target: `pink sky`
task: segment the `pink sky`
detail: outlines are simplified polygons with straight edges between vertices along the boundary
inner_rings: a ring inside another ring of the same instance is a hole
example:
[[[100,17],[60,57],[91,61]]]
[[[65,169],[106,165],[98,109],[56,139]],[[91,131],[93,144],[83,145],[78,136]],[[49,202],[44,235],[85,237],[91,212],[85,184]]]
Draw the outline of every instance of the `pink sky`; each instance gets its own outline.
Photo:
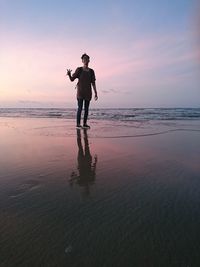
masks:
[[[58,32],[57,36],[44,36],[36,37],[30,32],[19,29],[11,34],[4,29],[0,29],[2,40],[0,44],[0,107],[13,106],[49,106],[76,107],[76,95],[75,88],[76,82],[71,83],[65,75],[66,69],[70,68],[74,71],[76,67],[82,65],[80,57],[82,53],[87,52],[91,58],[90,67],[95,70],[99,101],[91,104],[95,107],[119,107],[184,106],[199,106],[200,93],[199,86],[199,63],[198,59],[199,47],[196,42],[194,22],[188,29],[150,34],[141,34],[133,27],[129,29],[115,19],[103,36],[94,36],[93,39],[78,35],[71,38]],[[115,6],[111,13],[114,18],[120,16],[120,8]]]

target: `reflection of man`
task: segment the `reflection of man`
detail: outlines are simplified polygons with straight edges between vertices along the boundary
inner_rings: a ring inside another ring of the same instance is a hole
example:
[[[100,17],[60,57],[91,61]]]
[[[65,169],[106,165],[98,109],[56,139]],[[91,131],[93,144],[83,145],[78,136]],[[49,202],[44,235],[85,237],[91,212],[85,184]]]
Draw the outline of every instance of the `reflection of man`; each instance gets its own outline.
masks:
[[[94,183],[96,175],[96,171],[97,157],[95,154],[94,159],[94,163],[90,152],[88,138],[86,129],[83,129],[84,133],[84,150],[83,147],[81,137],[81,130],[77,128],[77,135],[78,155],[77,160],[78,164],[77,168],[78,172],[78,175],[76,172],[72,172],[70,182],[72,186],[75,182],[81,186],[85,186],[85,193],[89,195],[89,186]]]

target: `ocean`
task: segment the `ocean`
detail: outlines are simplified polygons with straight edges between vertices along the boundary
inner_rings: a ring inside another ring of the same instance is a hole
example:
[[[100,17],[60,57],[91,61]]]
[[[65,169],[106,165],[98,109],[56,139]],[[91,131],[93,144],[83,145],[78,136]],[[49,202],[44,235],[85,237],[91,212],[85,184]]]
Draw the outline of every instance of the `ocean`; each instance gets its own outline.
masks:
[[[200,108],[125,108],[105,109],[90,109],[90,119],[101,120],[123,121],[127,121],[129,122],[133,121],[158,120],[200,120]],[[0,117],[10,117],[45,118],[71,119],[74,119],[76,115],[76,109],[65,108],[0,108]]]
[[[91,109],[89,118],[90,130],[75,128],[76,109],[7,109],[0,108],[0,267],[25,267],[29,266],[62,267],[200,267],[200,208],[200,108]]]

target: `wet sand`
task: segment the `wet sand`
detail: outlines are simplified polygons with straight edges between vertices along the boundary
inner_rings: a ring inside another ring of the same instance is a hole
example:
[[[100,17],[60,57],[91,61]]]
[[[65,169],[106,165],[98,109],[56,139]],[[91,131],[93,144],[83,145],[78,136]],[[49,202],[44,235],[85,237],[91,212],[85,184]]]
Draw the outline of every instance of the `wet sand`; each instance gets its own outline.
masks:
[[[74,120],[23,118],[1,118],[0,125],[0,231],[0,266],[86,266],[198,266],[200,262],[200,232],[199,228],[200,218],[199,206],[200,192],[200,168],[199,164],[200,152],[200,126],[198,121],[149,122],[135,122],[135,124],[107,121],[91,121],[91,130],[79,131],[74,128]]]

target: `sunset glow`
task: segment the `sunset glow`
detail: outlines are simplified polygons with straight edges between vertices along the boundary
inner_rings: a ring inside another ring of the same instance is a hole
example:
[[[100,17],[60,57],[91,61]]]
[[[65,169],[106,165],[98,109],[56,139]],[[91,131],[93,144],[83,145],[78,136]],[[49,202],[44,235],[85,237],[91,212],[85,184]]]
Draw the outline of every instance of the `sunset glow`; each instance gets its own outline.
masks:
[[[0,1],[1,14],[0,33],[1,40],[0,45],[0,107],[76,107],[75,82],[71,83],[65,75],[66,69],[70,68],[74,71],[76,67],[82,65],[80,57],[82,53],[87,52],[91,58],[90,67],[95,69],[97,80],[97,87],[99,94],[99,102],[91,104],[96,108],[103,107],[132,107],[171,106],[198,107],[200,98],[199,81],[199,72],[198,47],[195,36],[195,29],[193,16],[196,5],[195,1],[183,1],[177,0],[164,4],[142,0],[139,4],[135,1],[108,1],[105,8],[105,1],[95,3],[88,1],[84,4],[80,1],[73,3],[66,1],[49,2],[31,1]]]

